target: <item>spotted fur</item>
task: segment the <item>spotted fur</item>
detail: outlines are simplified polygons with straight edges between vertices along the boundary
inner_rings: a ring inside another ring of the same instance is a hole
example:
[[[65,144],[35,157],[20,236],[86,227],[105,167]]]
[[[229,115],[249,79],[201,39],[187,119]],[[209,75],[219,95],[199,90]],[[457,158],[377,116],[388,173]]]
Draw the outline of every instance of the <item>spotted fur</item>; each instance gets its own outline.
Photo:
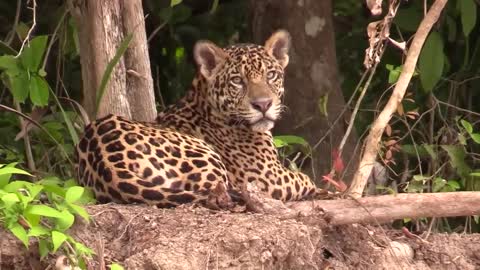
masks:
[[[77,147],[78,159],[78,178],[82,184],[92,187],[99,201],[113,201],[125,203],[138,202],[153,204],[163,207],[192,202],[206,202],[210,192],[219,185],[231,191],[241,191],[245,183],[254,181],[273,198],[286,201],[306,198],[315,192],[315,186],[305,174],[287,169],[279,160],[270,131],[282,110],[282,105],[284,69],[288,63],[289,34],[284,31],[277,31],[263,46],[251,44],[239,44],[222,49],[207,41],[198,42],[193,53],[199,70],[190,90],[177,104],[171,106],[159,115],[155,124],[147,124],[131,121],[111,115],[92,123],[86,127],[84,136]]]

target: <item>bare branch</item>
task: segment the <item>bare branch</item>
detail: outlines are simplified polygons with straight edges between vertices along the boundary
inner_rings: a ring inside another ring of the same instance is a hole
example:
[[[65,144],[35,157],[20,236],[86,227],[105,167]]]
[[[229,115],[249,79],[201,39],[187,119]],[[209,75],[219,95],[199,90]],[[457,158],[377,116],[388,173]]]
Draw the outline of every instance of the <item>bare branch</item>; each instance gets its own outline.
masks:
[[[374,123],[367,139],[364,154],[361,161],[350,188],[348,192],[352,197],[357,198],[361,197],[363,191],[366,185],[376,159],[378,151],[380,139],[385,129],[393,114],[397,109],[402,100],[414,72],[417,61],[423,45],[431,29],[439,17],[447,1],[448,0],[436,0],[421,23],[410,46],[402,72],[387,104]]]

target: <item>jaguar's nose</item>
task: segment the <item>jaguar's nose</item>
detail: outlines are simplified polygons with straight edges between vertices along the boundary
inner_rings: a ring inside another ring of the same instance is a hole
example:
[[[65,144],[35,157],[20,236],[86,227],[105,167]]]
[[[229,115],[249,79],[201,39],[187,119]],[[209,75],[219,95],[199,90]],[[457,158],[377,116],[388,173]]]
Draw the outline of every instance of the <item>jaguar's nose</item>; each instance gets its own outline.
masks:
[[[272,99],[270,98],[266,98],[268,99],[258,99],[251,101],[251,104],[253,108],[263,113],[267,112],[267,111],[272,105]]]

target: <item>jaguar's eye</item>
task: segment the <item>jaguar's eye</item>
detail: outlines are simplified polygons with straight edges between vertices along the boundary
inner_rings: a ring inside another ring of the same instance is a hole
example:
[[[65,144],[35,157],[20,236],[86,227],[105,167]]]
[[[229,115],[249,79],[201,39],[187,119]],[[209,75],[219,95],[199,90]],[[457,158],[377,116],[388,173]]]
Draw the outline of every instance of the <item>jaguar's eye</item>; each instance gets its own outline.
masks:
[[[272,79],[276,78],[277,74],[277,72],[275,71],[269,71],[267,74],[267,78],[268,80],[272,80]]]
[[[241,77],[239,76],[235,76],[231,78],[230,81],[235,84],[239,85],[242,84],[243,81]]]

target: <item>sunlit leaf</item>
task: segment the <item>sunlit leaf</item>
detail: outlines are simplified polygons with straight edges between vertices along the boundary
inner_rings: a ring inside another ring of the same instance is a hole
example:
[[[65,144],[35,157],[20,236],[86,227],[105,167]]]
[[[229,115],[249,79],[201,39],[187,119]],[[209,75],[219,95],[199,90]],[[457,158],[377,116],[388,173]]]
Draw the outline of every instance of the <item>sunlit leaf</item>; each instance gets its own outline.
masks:
[[[114,263],[110,265],[109,264],[110,270],[124,270],[123,266],[120,265],[116,263]]]
[[[53,253],[55,253],[58,249],[65,241],[67,238],[67,236],[61,232],[57,231],[52,231],[51,234],[53,246]]]
[[[17,222],[12,225],[12,226],[8,228],[12,233],[13,234],[28,248],[29,243],[29,239],[26,230]]]
[[[308,146],[309,145],[307,141],[301,137],[297,136],[289,135],[283,135],[281,136],[275,136],[274,139],[274,144],[276,148],[280,148],[285,146],[295,144],[304,146]]]
[[[63,213],[49,206],[45,205],[30,205],[26,210],[27,213],[32,214],[49,217],[60,218],[62,218]]]
[[[73,225],[74,221],[75,218],[73,214],[72,214],[67,210],[63,210],[65,211],[62,211],[60,216],[55,218],[57,219],[56,229],[57,229],[61,231],[64,231],[68,229]]]
[[[463,119],[461,120],[460,121],[462,125],[469,134],[473,132],[473,128],[471,123]]]
[[[87,211],[81,206],[80,206],[73,204],[69,204],[69,206],[74,213],[79,215],[80,216],[86,221],[88,222],[89,220],[89,215]]]
[[[170,6],[173,7],[183,2],[181,1],[183,0],[171,0]]]
[[[41,225],[37,225],[35,226],[34,226],[29,230],[28,235],[29,236],[37,237],[40,236],[48,235],[50,232],[47,228]]]
[[[3,201],[4,205],[4,207],[9,208],[14,204],[20,201],[20,200],[16,194],[14,193],[7,193],[1,197],[1,201]]]
[[[12,168],[16,166],[18,164],[16,163],[11,163],[7,165],[0,168],[0,188],[2,188],[9,183],[12,173],[1,173],[4,172],[5,168]],[[26,173],[28,172],[22,171]]]
[[[73,186],[68,189],[65,195],[65,201],[67,201],[69,203],[73,203],[80,199],[82,197],[84,190],[84,188],[79,186]]]

